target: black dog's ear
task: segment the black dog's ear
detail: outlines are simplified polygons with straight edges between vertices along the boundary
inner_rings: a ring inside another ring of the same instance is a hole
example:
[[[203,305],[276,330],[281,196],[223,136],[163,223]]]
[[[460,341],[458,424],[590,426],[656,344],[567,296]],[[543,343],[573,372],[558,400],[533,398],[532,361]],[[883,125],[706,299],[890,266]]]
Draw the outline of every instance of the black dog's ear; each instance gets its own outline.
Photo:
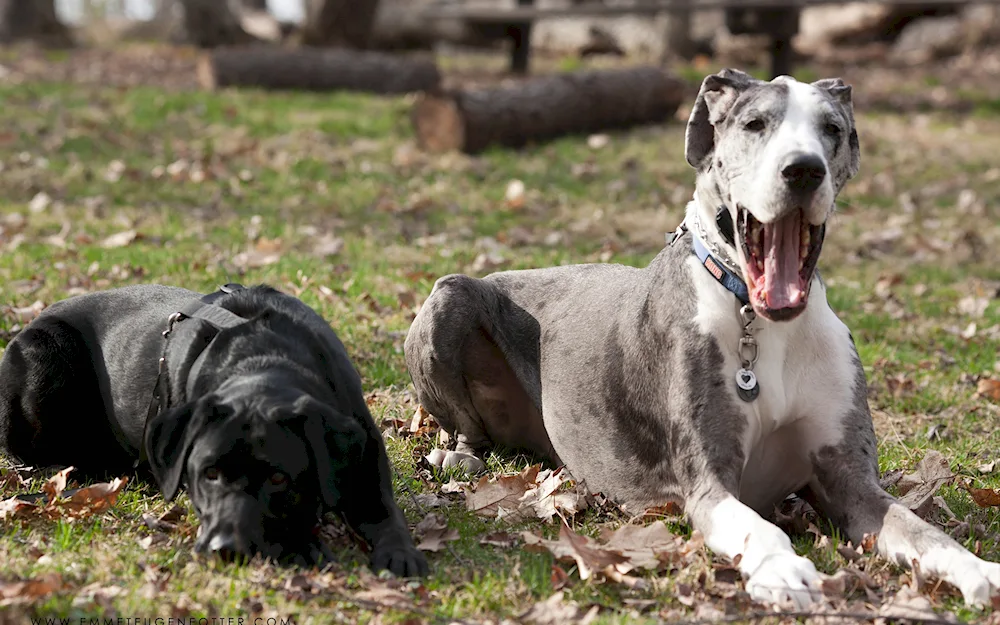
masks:
[[[319,490],[324,503],[328,509],[335,509],[339,503],[346,479],[350,479],[349,473],[351,469],[362,471],[375,469],[360,466],[363,458],[368,435],[358,421],[349,415],[344,415],[309,396],[304,396],[295,402],[295,411],[304,421],[303,428],[318,476]]]
[[[829,78],[816,81],[811,85],[827,93],[836,102],[841,105],[850,125],[848,140],[850,151],[850,157],[847,174],[848,178],[854,177],[858,172],[860,167],[860,147],[854,119],[853,108],[852,87],[839,78]]]
[[[146,448],[151,471],[164,497],[169,501],[176,497],[184,471],[184,467],[196,436],[204,427],[211,411],[205,397],[197,402],[193,401],[160,413],[147,424],[144,444]]]
[[[699,170],[714,150],[715,125],[724,119],[730,109],[742,93],[754,84],[761,82],[741,71],[727,68],[716,74],[707,76],[703,81],[701,88],[691,112],[685,136],[685,156],[688,163]]]

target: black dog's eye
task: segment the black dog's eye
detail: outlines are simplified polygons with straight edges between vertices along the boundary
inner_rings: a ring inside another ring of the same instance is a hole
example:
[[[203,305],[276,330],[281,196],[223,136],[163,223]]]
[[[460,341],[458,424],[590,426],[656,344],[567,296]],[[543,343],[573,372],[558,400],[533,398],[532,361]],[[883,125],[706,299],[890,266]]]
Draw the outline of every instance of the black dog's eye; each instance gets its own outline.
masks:
[[[279,471],[274,473],[270,478],[270,483],[275,486],[281,486],[286,484],[288,480],[287,475]]]
[[[220,472],[215,466],[209,467],[204,470],[203,475],[205,479],[211,481],[217,481],[220,477]]]
[[[827,123],[824,127],[824,133],[831,137],[839,137],[842,131],[839,125],[832,123]]]
[[[762,119],[756,118],[747,122],[744,126],[745,129],[751,132],[760,132],[764,130],[766,126],[765,122]]]

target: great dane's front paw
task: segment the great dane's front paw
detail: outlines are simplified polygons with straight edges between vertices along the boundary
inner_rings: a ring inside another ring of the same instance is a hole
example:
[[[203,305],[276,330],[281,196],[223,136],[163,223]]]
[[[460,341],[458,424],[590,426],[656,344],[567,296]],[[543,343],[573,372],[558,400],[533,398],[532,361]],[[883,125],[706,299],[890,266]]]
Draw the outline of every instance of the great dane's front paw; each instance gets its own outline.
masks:
[[[434,449],[426,456],[426,460],[431,464],[440,468],[447,468],[456,467],[460,468],[470,475],[475,475],[484,471],[487,468],[484,462],[474,455],[457,451],[447,451],[439,449]]]
[[[374,547],[371,558],[372,566],[375,571],[388,570],[398,577],[419,577],[426,576],[429,572],[429,567],[425,557],[410,541],[385,540]]]
[[[951,581],[961,592],[966,603],[978,607],[985,607],[991,605],[991,597],[1000,595],[1000,564],[992,562],[985,561],[973,556],[967,564],[959,568],[957,578]]]
[[[752,574],[746,584],[746,590],[754,600],[769,604],[792,604],[798,609],[805,609],[819,602],[822,597],[821,587],[822,577],[812,562],[805,558],[792,554],[779,553],[767,556]]]

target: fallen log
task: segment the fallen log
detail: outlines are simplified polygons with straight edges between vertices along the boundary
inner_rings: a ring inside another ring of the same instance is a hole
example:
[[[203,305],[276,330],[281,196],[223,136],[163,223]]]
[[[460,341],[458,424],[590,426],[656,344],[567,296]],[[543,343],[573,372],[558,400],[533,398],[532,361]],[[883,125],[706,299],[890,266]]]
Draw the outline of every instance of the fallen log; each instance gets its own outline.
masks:
[[[442,93],[425,93],[418,100],[410,114],[420,146],[427,151],[440,152],[456,149],[469,153],[477,153],[491,145],[515,147],[567,134],[589,133],[668,121],[685,97],[683,83],[652,66],[627,69],[556,75],[527,81],[506,89]]]
[[[204,53],[198,62],[198,79],[204,89],[213,89],[230,86],[243,86],[277,90],[304,90],[317,91],[352,90],[386,94],[405,93],[436,88],[440,82],[440,73],[432,60],[380,53],[342,49],[300,48],[282,48],[261,46],[219,48]]]

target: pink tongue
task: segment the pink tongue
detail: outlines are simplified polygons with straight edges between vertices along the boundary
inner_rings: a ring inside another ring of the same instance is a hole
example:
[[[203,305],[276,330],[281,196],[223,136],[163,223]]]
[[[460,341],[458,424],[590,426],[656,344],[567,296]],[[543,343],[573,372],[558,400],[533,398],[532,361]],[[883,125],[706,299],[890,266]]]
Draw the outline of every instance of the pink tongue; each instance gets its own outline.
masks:
[[[764,226],[763,243],[765,252],[764,273],[764,299],[769,309],[780,309],[798,306],[803,296],[799,274],[800,220],[801,214],[797,211],[777,222]]]

